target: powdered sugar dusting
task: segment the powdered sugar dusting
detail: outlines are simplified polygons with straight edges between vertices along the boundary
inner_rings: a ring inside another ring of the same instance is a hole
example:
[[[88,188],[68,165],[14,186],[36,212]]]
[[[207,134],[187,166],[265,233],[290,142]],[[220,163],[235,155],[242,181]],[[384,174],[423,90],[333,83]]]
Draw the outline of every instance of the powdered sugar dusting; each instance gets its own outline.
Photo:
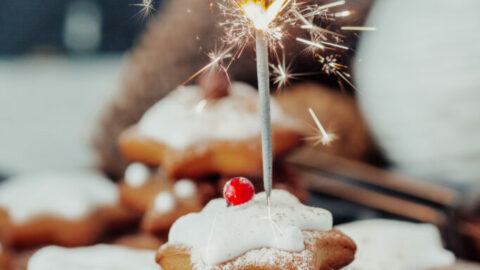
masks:
[[[146,112],[138,124],[138,132],[142,135],[157,140],[174,148],[181,149],[194,145],[215,140],[235,140],[246,139],[260,135],[260,126],[258,104],[258,95],[254,88],[244,83],[237,82],[232,84],[229,96],[216,100],[204,100],[202,89],[198,86],[180,86],[158,102]],[[285,114],[276,102],[272,99],[271,110],[272,122],[279,125],[293,127],[297,125],[294,119]]]
[[[209,269],[206,265],[219,265],[245,254],[245,259],[252,260],[267,260],[272,257],[258,258],[256,254],[248,254],[250,250],[261,249],[263,253],[271,252],[302,253],[305,249],[304,236],[303,231],[308,230],[326,231],[332,228],[332,216],[328,211],[303,205],[291,194],[282,190],[273,190],[272,197],[271,217],[268,217],[268,210],[266,202],[266,196],[263,192],[256,195],[252,201],[246,204],[234,207],[227,207],[224,199],[217,199],[212,201],[199,213],[192,213],[181,218],[172,226],[169,236],[169,244],[191,247],[192,264],[202,266],[197,269]]]

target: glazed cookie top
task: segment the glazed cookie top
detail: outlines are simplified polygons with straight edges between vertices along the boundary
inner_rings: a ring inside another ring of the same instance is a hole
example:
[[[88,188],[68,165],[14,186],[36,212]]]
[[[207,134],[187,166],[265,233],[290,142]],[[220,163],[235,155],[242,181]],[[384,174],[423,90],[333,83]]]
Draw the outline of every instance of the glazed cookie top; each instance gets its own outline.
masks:
[[[51,173],[43,173],[24,175],[10,178],[5,182],[0,185],[0,207],[7,211],[11,220],[15,223],[23,223],[37,216],[50,215],[60,217],[67,219],[77,219],[82,218],[101,207],[117,204],[118,192],[115,184],[102,176],[92,172],[70,172],[66,173],[54,172]]]
[[[272,190],[270,216],[267,205],[265,193],[258,193],[250,203],[228,208],[224,199],[214,199],[199,213],[193,213],[185,216],[176,221],[169,232],[169,244],[185,246],[191,249],[192,264],[216,265],[235,258],[253,249],[266,248],[272,248],[292,252],[299,252],[305,249],[303,231],[308,230],[317,230],[322,231],[332,229],[332,218],[331,213],[323,209],[306,206],[300,203],[298,199],[286,191],[280,190]]]
[[[28,263],[28,270],[83,270],[87,269],[102,270],[130,270],[134,269],[149,270],[159,270],[159,266],[155,263],[153,251],[143,250],[110,245],[97,245],[95,246],[76,248],[66,248],[54,246],[45,247],[36,252],[31,258]]]
[[[405,269],[420,270],[448,266],[454,263],[455,257],[452,253],[443,248],[441,239],[438,230],[435,226],[428,224],[418,224],[407,222],[377,219],[373,220],[360,221],[338,226],[337,228],[353,239],[358,247],[354,262],[345,268],[345,270],[355,270],[359,269],[380,270],[384,269],[401,270]]]
[[[244,83],[236,82],[231,85],[229,96],[213,100],[205,99],[200,86],[180,86],[150,108],[144,115],[138,124],[138,130],[141,135],[157,140],[174,148],[181,149],[206,141],[219,140],[237,140],[250,138],[260,134],[260,125],[258,105],[258,95],[254,88]],[[297,124],[292,118],[285,114],[273,98],[271,104],[271,112],[272,122],[279,125],[293,127]]]

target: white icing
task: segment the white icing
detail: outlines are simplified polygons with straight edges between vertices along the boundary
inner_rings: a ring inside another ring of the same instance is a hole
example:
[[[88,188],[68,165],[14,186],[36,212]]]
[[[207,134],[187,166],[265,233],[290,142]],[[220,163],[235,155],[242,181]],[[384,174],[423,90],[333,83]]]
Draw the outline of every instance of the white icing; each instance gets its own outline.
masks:
[[[357,245],[357,251],[354,262],[344,269],[347,270],[382,270],[386,269],[397,270],[425,270],[440,267],[448,266],[454,263],[455,257],[452,253],[443,248],[440,236],[438,230],[435,226],[428,224],[419,224],[390,220],[384,220],[378,219],[373,220],[360,221],[338,226],[337,228],[352,238]]]
[[[68,219],[80,219],[91,213],[100,207],[113,205],[117,203],[118,193],[116,185],[102,176],[92,172],[69,172],[67,173],[54,172],[50,173],[43,173],[24,175],[11,178],[0,185],[0,207],[5,209],[14,223],[23,223],[37,216],[46,215],[52,215]]]
[[[177,220],[170,230],[169,237],[169,243],[190,247],[192,251],[192,259],[194,264],[200,264],[215,265],[235,258],[253,249],[270,248],[293,252],[298,252],[304,250],[304,243],[303,230],[329,230],[332,225],[332,216],[327,210],[302,205],[296,197],[283,190],[273,190],[272,195],[271,219],[269,219],[265,193],[258,193],[250,203],[233,207],[227,207],[224,199],[213,200],[199,213],[189,214]]]
[[[188,179],[181,179],[174,184],[174,192],[177,197],[181,199],[185,199],[194,196],[197,191],[196,185],[190,180]]]
[[[141,163],[136,162],[129,165],[126,170],[124,175],[125,181],[129,186],[134,187],[139,187],[143,185],[148,179],[150,175],[150,172],[148,167]]]
[[[159,101],[146,112],[138,124],[138,132],[147,137],[157,140],[174,148],[181,149],[204,142],[215,140],[238,140],[254,137],[260,135],[260,125],[258,105],[258,95],[254,88],[244,83],[237,82],[232,84],[229,96],[216,100],[205,102],[202,95],[202,89],[198,86],[180,86],[163,99]],[[284,126],[295,126],[295,121],[283,112],[279,105],[272,98],[271,105],[272,122]]]
[[[169,192],[159,192],[161,193],[157,194],[154,200],[154,210],[158,213],[167,213],[172,211],[176,205],[176,200],[174,196]]]
[[[94,246],[77,248],[65,248],[54,246],[45,247],[37,251],[31,258],[28,263],[28,270],[117,270],[130,270],[134,269],[141,270],[159,270],[160,268],[155,262],[153,251],[134,249],[125,247],[106,245],[98,245]]]

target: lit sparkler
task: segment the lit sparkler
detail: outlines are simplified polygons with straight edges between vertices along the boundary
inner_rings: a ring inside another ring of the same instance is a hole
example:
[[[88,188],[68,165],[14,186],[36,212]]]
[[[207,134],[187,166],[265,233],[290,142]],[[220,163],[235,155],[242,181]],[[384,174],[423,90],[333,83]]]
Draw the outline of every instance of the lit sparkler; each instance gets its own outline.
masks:
[[[292,0],[223,0],[218,4],[226,20],[219,24],[225,29],[226,34],[223,40],[229,52],[237,46],[238,51],[234,55],[233,59],[239,56],[250,41],[254,40],[256,45],[257,75],[262,123],[261,127],[263,170],[264,187],[267,197],[267,202],[270,203],[270,195],[272,187],[272,143],[270,109],[270,72],[269,67],[271,66],[276,77],[274,82],[278,85],[286,85],[292,77],[287,66],[284,62],[277,65],[269,65],[269,49],[278,57],[277,48],[283,48],[282,42],[287,33],[286,28],[300,28],[310,35],[310,40],[300,36],[295,37],[296,41],[308,46],[315,56],[318,50],[335,49],[349,50],[347,46],[342,45],[342,36],[315,23],[319,21],[332,21],[336,18],[349,16],[351,12],[347,10],[333,12],[332,9],[345,4],[344,0],[337,1],[321,5],[314,3]],[[343,65],[337,63],[337,57],[316,57],[323,64],[322,71],[327,74],[332,74],[343,79],[353,86],[349,80],[349,74],[343,70]],[[330,142],[332,138],[320,125],[324,143]],[[320,123],[317,118],[316,124]]]
[[[301,32],[293,39],[307,47],[312,53],[314,57],[321,65],[321,70],[324,74],[337,76],[338,80],[347,82],[351,87],[355,88],[350,80],[350,76],[345,65],[338,63],[338,56],[331,50],[350,50],[343,43],[344,36],[330,29],[330,26],[335,19],[349,16],[352,12],[348,10],[340,10],[341,6],[345,5],[346,0],[339,0],[328,3],[318,3],[318,0],[218,0],[218,5],[224,20],[218,24],[226,31],[222,40],[225,49],[209,55],[211,61],[186,81],[188,81],[205,71],[220,67],[227,69],[233,61],[239,58],[246,47],[254,40],[256,47],[257,74],[262,123],[261,127],[264,187],[267,195],[267,201],[270,202],[269,198],[272,187],[272,148],[270,106],[270,68],[272,68],[275,83],[280,87],[284,86],[295,76],[291,72],[289,66],[283,62],[276,65],[269,62],[269,53],[271,52],[280,60],[279,54],[284,60],[283,43],[286,38],[291,38],[291,34]],[[311,109],[310,111],[322,135],[321,143],[328,143],[333,139],[333,135],[329,135],[323,128]],[[146,13],[152,9],[152,0],[143,0],[141,5]],[[344,31],[371,31],[372,28],[350,27],[341,28]],[[229,59],[227,65],[223,67],[223,61]],[[288,31],[293,28],[301,31]]]

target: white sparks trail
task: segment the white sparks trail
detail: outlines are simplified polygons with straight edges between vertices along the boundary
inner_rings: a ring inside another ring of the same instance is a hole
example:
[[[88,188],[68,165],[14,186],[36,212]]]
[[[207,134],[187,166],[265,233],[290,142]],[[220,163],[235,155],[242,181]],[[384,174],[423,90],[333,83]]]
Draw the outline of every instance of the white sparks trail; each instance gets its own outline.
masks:
[[[377,29],[376,27],[358,26],[343,26],[342,25],[341,30],[348,31],[376,31]]]
[[[144,0],[140,3],[134,4],[131,5],[134,6],[139,7],[141,8],[138,14],[141,14],[143,18],[145,18],[149,16],[155,10],[153,2],[153,0]]]
[[[314,42],[310,40],[308,40],[301,38],[296,38],[297,41],[303,43],[312,47],[317,48],[323,50],[325,49],[325,46],[320,43]]]
[[[323,41],[321,41],[322,44],[338,48],[346,50],[349,50],[349,47],[342,45],[334,43]]]
[[[311,107],[308,110],[317,128],[320,133],[320,135],[313,136],[308,139],[316,140],[315,145],[322,143],[323,145],[327,145],[332,142],[335,138],[336,136],[327,132],[321,123],[319,119]]]

